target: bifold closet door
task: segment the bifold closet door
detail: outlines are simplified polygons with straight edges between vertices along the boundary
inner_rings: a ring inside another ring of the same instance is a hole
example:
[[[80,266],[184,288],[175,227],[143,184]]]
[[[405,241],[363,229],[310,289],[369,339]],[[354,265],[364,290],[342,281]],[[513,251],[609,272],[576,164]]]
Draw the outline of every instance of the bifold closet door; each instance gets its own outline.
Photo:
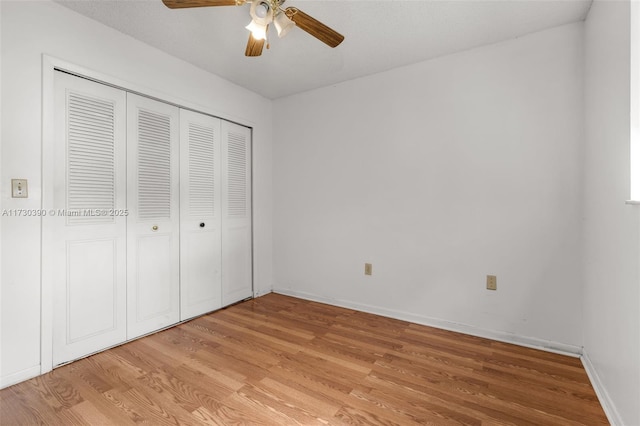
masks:
[[[220,119],[187,110],[180,110],[180,265],[181,321],[218,309],[222,306],[221,268],[221,138]]]
[[[252,296],[252,216],[251,193],[251,129],[226,121],[222,121],[222,171],[223,181],[222,190],[223,206],[222,229],[222,298],[223,307]]]
[[[58,365],[87,355],[126,340],[126,167],[126,92],[56,71],[54,79],[55,95],[53,166],[53,182],[44,182],[52,191],[53,206],[43,219],[43,232],[51,236],[43,247],[43,256],[52,266],[52,274],[42,279],[52,279],[53,297],[53,366]]]
[[[179,108],[147,98],[127,93],[127,188],[127,194],[129,214],[127,221],[127,338],[131,339],[168,326],[179,321],[179,156]]]

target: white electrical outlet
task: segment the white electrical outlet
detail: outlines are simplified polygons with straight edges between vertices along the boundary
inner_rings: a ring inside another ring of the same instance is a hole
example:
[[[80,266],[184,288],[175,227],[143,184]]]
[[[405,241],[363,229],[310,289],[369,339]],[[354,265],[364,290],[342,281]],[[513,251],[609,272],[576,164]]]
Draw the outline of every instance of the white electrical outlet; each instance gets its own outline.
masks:
[[[370,263],[365,263],[365,275],[372,275],[372,264]]]
[[[494,275],[487,275],[486,288],[489,290],[497,290],[497,277]]]
[[[28,198],[28,185],[26,179],[11,179],[12,189],[12,198]]]

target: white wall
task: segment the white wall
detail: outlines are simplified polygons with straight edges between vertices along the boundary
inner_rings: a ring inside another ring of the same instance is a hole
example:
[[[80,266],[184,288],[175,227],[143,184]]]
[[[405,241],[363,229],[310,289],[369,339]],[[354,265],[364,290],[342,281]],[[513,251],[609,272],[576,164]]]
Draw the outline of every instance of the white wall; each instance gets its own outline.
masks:
[[[595,1],[585,23],[585,95],[586,131],[584,227],[585,231],[584,288],[584,349],[587,362],[604,405],[615,424],[640,425],[640,206],[625,205],[624,201],[629,198],[629,142],[630,128],[629,105],[630,100],[629,71],[629,2],[611,2]]]
[[[274,101],[274,209],[274,291],[291,294],[479,334],[575,352],[582,346],[581,259],[583,92],[582,24],[577,23]],[[498,290],[494,292],[485,289],[485,275],[498,275]],[[373,262],[373,276],[363,276],[364,262]]]
[[[254,152],[255,284],[257,293],[270,292],[272,276],[271,230],[272,216],[271,187],[271,146],[272,130],[271,101],[167,55],[116,31],[79,15],[57,4],[46,1],[21,2],[1,1],[1,74],[2,96],[0,201],[2,209],[37,209],[41,208],[42,78],[42,55],[47,54],[124,82],[156,96],[254,127]],[[0,385],[4,386],[40,373],[40,220],[36,218],[2,217],[2,229],[0,342],[1,346]],[[29,199],[10,199],[10,178],[25,178],[29,180]]]

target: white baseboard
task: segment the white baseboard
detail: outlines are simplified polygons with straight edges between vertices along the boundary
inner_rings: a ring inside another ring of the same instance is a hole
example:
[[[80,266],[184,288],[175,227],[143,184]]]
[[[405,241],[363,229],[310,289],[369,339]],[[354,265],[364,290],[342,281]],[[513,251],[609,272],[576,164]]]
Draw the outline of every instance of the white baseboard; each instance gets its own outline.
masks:
[[[38,376],[41,374],[41,366],[37,365],[21,371],[5,376],[0,376],[0,389],[2,389],[21,382]]]
[[[582,363],[593,387],[600,403],[611,425],[616,426],[621,426],[624,424],[612,400],[609,396],[607,391],[599,377],[595,368],[590,360],[587,352],[583,351],[581,358]]]
[[[270,293],[274,291],[270,288],[267,289],[261,289],[255,290],[253,296],[255,297],[253,298],[258,298]]]
[[[356,310],[392,318],[461,333],[526,347],[578,358],[582,353],[582,347],[530,337],[523,336],[501,331],[484,329],[465,324],[458,323],[400,311],[392,310],[380,307],[367,305],[355,302],[324,297],[309,293],[279,288],[274,288],[272,292],[280,294]]]

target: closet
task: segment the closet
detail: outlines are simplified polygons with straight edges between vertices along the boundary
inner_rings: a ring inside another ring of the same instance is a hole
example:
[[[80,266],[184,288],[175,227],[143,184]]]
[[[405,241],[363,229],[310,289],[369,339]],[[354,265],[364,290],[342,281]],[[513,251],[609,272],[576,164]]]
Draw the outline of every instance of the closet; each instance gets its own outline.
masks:
[[[50,256],[53,265],[51,279],[53,291],[53,365],[59,365],[239,301],[252,296],[251,159],[251,130],[244,126],[61,72],[55,72],[53,182],[44,182],[43,189],[52,192],[53,205],[43,220],[43,231],[51,236],[43,246],[43,255]]]

